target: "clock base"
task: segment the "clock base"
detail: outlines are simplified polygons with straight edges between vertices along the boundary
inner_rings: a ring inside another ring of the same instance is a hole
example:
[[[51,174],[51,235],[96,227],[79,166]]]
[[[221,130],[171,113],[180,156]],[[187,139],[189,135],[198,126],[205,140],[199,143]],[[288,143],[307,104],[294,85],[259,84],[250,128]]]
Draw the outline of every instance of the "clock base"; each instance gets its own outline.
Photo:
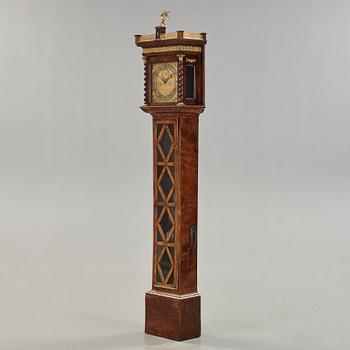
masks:
[[[146,293],[146,312],[145,333],[177,341],[181,341],[200,337],[201,333],[200,308],[200,295],[196,293],[181,295],[176,295],[168,293],[164,293],[152,290],[152,291]]]

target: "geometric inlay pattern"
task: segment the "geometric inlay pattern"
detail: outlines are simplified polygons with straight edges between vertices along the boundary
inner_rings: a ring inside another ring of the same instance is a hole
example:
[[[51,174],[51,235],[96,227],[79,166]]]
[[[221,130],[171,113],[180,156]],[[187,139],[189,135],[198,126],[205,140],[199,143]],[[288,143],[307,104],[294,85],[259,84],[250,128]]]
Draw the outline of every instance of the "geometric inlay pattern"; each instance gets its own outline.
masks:
[[[175,202],[176,198],[175,183],[175,145],[174,122],[157,122],[156,127],[156,137],[157,157],[156,161],[157,169],[156,189],[157,195],[156,224],[156,238],[155,242],[156,256],[156,267],[155,271],[156,275],[156,282],[161,284],[170,285],[174,285],[175,235]]]

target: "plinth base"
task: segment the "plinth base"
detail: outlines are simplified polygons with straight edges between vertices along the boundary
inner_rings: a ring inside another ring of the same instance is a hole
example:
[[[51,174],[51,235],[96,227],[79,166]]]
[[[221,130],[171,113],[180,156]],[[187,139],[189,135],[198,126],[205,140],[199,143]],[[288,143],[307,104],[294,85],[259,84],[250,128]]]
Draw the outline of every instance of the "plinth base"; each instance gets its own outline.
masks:
[[[152,290],[152,291],[146,293],[146,313],[145,332],[149,334],[166,338],[178,341],[186,340],[199,337],[201,333],[200,308],[200,297],[198,293],[195,293],[183,295],[173,295]]]

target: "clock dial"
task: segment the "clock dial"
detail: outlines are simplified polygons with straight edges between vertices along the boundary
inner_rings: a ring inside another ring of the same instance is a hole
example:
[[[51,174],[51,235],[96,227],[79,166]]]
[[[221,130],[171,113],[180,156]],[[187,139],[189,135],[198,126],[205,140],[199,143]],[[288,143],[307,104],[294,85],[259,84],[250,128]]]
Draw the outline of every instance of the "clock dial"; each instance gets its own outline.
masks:
[[[177,68],[178,70],[177,62],[170,62],[168,63],[161,63],[153,64],[152,71],[152,98],[153,102],[177,102]]]

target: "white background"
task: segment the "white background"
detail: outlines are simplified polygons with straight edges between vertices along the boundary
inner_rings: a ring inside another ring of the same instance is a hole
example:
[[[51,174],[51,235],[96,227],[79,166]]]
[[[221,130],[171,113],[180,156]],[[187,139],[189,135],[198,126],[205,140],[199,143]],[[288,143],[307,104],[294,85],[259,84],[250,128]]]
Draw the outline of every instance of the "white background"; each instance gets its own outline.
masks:
[[[349,253],[350,165],[350,2],[337,0],[145,1],[69,0],[1,0],[0,5],[0,350],[191,349],[283,350],[348,350],[350,346],[350,257]],[[135,46],[133,34],[152,34],[162,9],[170,9],[169,31],[182,30],[208,33],[206,76],[207,108],[201,117],[199,181],[199,290],[202,296],[202,338],[181,343],[144,335],[144,292],[151,288],[152,186],[151,117],[137,108],[143,103],[143,68],[140,49]]]

